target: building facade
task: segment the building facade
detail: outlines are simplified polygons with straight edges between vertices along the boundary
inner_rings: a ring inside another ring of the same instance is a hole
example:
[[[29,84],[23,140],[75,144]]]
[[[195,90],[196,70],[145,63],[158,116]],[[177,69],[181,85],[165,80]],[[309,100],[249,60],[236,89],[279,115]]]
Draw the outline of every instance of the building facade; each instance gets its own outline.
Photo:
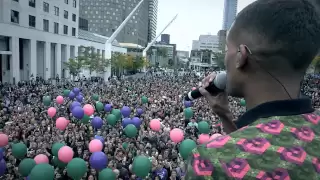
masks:
[[[141,0],[103,0],[105,1],[97,0],[80,0],[80,17],[88,20],[89,32],[91,32],[105,36],[110,37],[112,34],[120,25],[136,6]],[[131,43],[138,44],[145,47],[150,39],[155,37],[157,20],[157,0],[145,0],[140,7],[131,18],[127,24],[117,36],[117,40],[120,42]]]
[[[210,50],[214,52],[220,51],[219,46],[219,37],[215,35],[200,35],[198,40],[193,40],[192,46],[192,50]]]
[[[168,34],[161,34],[161,42],[165,44],[170,44],[170,35]]]
[[[217,67],[217,65],[214,61],[214,53],[210,50],[191,50],[189,68],[191,69],[199,72],[202,71],[209,69],[207,68],[212,68]]]
[[[221,30],[218,32],[219,42],[219,48],[221,51],[225,51],[226,49],[226,42],[227,30]]]
[[[166,44],[159,42],[151,46],[151,47],[149,51],[148,57],[150,64],[150,65],[154,66],[163,67],[173,67],[176,63],[176,45],[174,44]],[[163,54],[164,53],[166,54]]]
[[[236,17],[237,14],[238,0],[224,0],[224,4],[223,21],[222,30],[229,30]]]
[[[105,44],[107,37],[102,38],[94,34],[84,34],[78,30],[79,0],[1,0],[0,3],[0,63],[0,81],[14,83],[23,80],[28,80],[37,75],[46,79],[53,78],[57,76],[68,78],[70,75],[64,64],[68,59],[78,56],[79,46],[92,46],[103,55],[104,54]],[[112,51],[124,51],[121,47],[114,45]]]

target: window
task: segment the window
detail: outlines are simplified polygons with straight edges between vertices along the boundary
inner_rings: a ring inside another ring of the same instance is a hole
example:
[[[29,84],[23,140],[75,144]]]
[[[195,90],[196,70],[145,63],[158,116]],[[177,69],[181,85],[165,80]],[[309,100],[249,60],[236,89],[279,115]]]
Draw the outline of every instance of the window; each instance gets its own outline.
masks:
[[[11,10],[11,22],[15,23],[19,23],[19,12],[17,11]]]
[[[37,0],[29,0],[29,6],[31,7],[35,7],[36,3],[35,1]]]
[[[76,28],[72,28],[72,36],[76,36]]]
[[[18,2],[20,1],[18,0],[12,0]]]
[[[68,19],[68,11],[65,10],[64,13],[64,18],[67,19]]]
[[[43,4],[43,11],[45,12],[49,12],[49,4],[45,2]]]
[[[59,24],[55,22],[54,23],[54,32],[55,34],[59,34]]]
[[[49,32],[49,21],[45,19],[43,21],[43,29],[44,31]]]
[[[72,14],[72,21],[76,22],[76,14]]]
[[[77,6],[77,1],[75,0],[73,0],[73,7],[76,8]]]
[[[36,17],[31,15],[29,15],[29,26],[31,27],[35,27],[36,25]]]
[[[54,7],[54,14],[57,16],[59,16],[59,8],[55,6]]]
[[[68,4],[68,0],[64,0],[65,4]]]
[[[68,26],[64,25],[64,34],[67,35],[68,35]]]

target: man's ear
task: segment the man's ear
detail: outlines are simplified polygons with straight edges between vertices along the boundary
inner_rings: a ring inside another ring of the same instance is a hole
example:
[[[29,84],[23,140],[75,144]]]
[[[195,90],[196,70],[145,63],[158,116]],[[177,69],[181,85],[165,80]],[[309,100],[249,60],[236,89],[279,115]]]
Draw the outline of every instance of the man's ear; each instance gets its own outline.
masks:
[[[239,46],[239,51],[236,58],[236,68],[238,69],[242,68],[246,65],[248,58],[248,54],[245,44],[244,46],[243,44]]]

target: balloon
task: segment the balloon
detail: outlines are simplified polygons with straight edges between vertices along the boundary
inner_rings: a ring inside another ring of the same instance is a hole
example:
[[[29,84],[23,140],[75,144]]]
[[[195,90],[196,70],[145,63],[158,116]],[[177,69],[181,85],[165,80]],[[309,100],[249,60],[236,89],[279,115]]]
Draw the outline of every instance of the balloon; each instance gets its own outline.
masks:
[[[127,142],[123,142],[122,147],[123,149],[127,149],[128,145],[128,143]]]
[[[95,135],[94,138],[101,141],[102,144],[104,144],[104,138],[101,136]]]
[[[116,175],[113,171],[113,170],[109,168],[106,168],[104,169],[100,172],[99,173],[98,180],[116,180]]]
[[[142,122],[141,121],[138,117],[133,117],[132,120],[133,125],[137,126],[135,127],[138,128],[139,128]]]
[[[3,148],[0,148],[0,160],[2,160],[4,155],[4,151]]]
[[[221,135],[222,134],[216,133],[212,135],[211,136],[209,140],[210,141],[220,136],[223,136]]]
[[[126,135],[126,136],[131,138],[136,136],[138,132],[137,128],[132,124],[130,124],[126,126],[124,130],[124,131]]]
[[[194,148],[196,148],[197,145],[196,144],[193,140],[189,139],[184,140],[180,145],[179,148],[179,152],[183,159],[187,159],[188,157],[191,153]]]
[[[43,102],[45,106],[49,106],[51,103],[51,97],[49,96],[44,96],[43,98]]]
[[[23,159],[24,157],[27,153],[27,146],[23,143],[15,143],[17,144],[13,144],[12,147],[12,154],[15,158],[19,159]]]
[[[49,163],[49,160],[47,156],[43,154],[40,154],[34,157],[34,162],[35,160],[36,164]]]
[[[242,106],[246,106],[246,101],[243,99],[240,100],[240,105]]]
[[[145,178],[149,173],[151,171],[152,165],[151,161],[147,157],[143,156],[137,156],[136,158],[135,156],[132,166],[132,172],[134,172],[134,174],[141,178]]]
[[[77,106],[73,108],[72,111],[71,110],[73,116],[78,119],[82,119],[84,115],[84,111],[81,107]]]
[[[77,101],[81,103],[82,101],[83,103],[83,96],[81,95],[77,95],[76,98]]]
[[[8,136],[5,134],[0,134],[0,147],[4,147],[4,146],[8,145],[8,140],[9,142]]]
[[[71,91],[68,96],[72,101],[75,97],[77,95],[75,93]]]
[[[55,176],[54,170],[53,166],[52,166],[48,164],[38,164],[32,169],[29,176],[30,180],[53,180]]]
[[[48,116],[51,117],[51,118],[55,116],[56,112],[56,108],[52,107],[50,107],[47,111]]]
[[[91,154],[93,155],[91,155],[89,160],[90,164],[91,167],[98,170],[101,170],[107,167],[108,161],[108,159],[104,152],[99,151],[101,152],[95,152]]]
[[[184,111],[184,115],[186,119],[189,119],[193,117],[193,112],[191,108],[186,108]]]
[[[170,131],[170,138],[173,142],[177,143],[182,141],[184,139],[184,135],[182,130],[178,128],[176,128]]]
[[[89,146],[89,150],[91,153],[96,152],[102,151],[103,145],[101,141],[97,139],[94,139],[90,141]]]
[[[198,129],[201,134],[203,133],[204,134],[208,134],[210,132],[210,128],[208,123],[205,121],[200,121],[198,124]]]
[[[67,163],[71,161],[74,155],[74,153],[72,149],[73,148],[71,148],[68,146],[64,146],[60,148],[58,152],[58,159],[62,162]]]
[[[124,128],[128,125],[133,123],[131,119],[129,118],[124,118],[122,121],[122,127]]]
[[[76,87],[72,89],[74,90],[72,91],[76,94],[74,95],[78,95],[80,93],[80,89]]]
[[[55,143],[52,145],[51,151],[54,156],[58,156],[58,153],[59,149],[63,147],[64,146],[66,145],[62,143],[57,143],[59,142]]]
[[[90,117],[87,115],[85,113],[82,119],[82,123],[86,124],[89,123]]]
[[[96,103],[96,107],[95,105],[97,112],[98,110],[98,112],[103,110],[104,109],[103,105],[104,104],[98,101]]]
[[[199,144],[203,144],[208,142],[210,138],[211,137],[207,134],[200,134],[198,140]]]
[[[192,101],[184,101],[184,105],[187,109],[188,108],[192,106]]]
[[[148,98],[146,96],[142,96],[141,98],[141,102],[144,104],[148,103]]]
[[[67,90],[67,89],[63,91],[63,95],[66,97],[68,97],[70,92],[70,90]]]
[[[112,109],[112,105],[111,104],[107,104],[104,106],[104,110],[107,112],[110,112]]]
[[[71,103],[70,108],[71,112],[73,109],[73,108],[77,107],[81,107],[81,103],[77,102],[79,101],[75,101]]]
[[[124,106],[121,110],[121,115],[122,113],[123,117],[129,117],[131,113],[131,110],[128,106]]]
[[[95,94],[92,96],[92,99],[94,99],[92,100],[99,101],[99,95]]]
[[[30,158],[27,158],[23,159],[20,163],[18,167],[18,171],[23,177],[27,177],[30,173],[33,167],[37,165],[36,164],[35,160],[34,160]]]
[[[94,117],[91,121],[91,124],[94,128],[99,129],[102,127],[103,123],[102,119],[99,117],[98,116]]]
[[[192,91],[196,90],[197,88],[196,87],[192,87]]]
[[[83,111],[84,109],[84,114],[88,115],[89,116],[93,115],[94,111],[94,107],[92,105],[88,104],[86,104],[85,106],[84,104]]]
[[[56,123],[56,128],[63,131],[65,130],[69,123],[70,122],[63,117],[60,117],[56,120],[55,125]]]
[[[6,170],[6,163],[4,159],[3,158],[0,162],[0,176],[3,176],[5,174]]]
[[[57,167],[62,169],[66,167],[67,165],[67,163],[64,163],[60,161],[57,157],[53,157],[53,165]]]
[[[139,116],[143,114],[143,109],[139,108],[137,110],[137,115],[139,115]]]
[[[151,120],[149,126],[150,124],[150,128],[154,131],[159,131],[161,128],[161,124],[160,120],[156,119],[152,119],[154,120]]]
[[[120,120],[121,118],[121,111],[118,109],[113,109],[111,112],[112,114],[116,116],[117,120]]]
[[[76,180],[80,179],[84,176],[88,169],[87,168],[86,162],[83,159],[79,158],[73,158],[68,164],[66,170],[67,168],[67,173],[69,177]]]
[[[56,103],[59,104],[63,104],[64,100],[63,96],[57,96],[56,99]]]
[[[112,126],[116,125],[117,121],[117,119],[115,115],[111,114],[109,114],[106,119],[107,119],[107,123],[111,125]]]

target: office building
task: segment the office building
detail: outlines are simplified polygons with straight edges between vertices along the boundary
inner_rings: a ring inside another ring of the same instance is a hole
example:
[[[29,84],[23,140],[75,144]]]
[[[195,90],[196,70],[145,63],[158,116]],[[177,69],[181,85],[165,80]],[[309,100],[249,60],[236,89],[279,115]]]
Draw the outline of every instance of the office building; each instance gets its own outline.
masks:
[[[226,42],[227,30],[221,30],[218,32],[219,42],[219,48],[221,51],[225,51],[226,47]]]
[[[236,17],[237,12],[238,0],[224,0],[224,4],[223,21],[222,30],[229,30]]]
[[[161,42],[166,44],[170,44],[170,35],[168,34],[161,34]]]
[[[80,0],[80,17],[88,20],[89,31],[101,35],[110,37],[125,19],[132,11],[141,0],[125,0],[127,1],[119,0],[89,0]],[[117,39],[120,42],[137,44],[145,47],[150,39],[155,37],[157,13],[157,0],[145,0],[126,25],[120,33],[118,34]]]
[[[207,50],[208,49],[204,50],[191,50],[189,68],[191,69],[199,72],[201,71],[205,71],[209,69],[209,68],[213,68],[217,67],[217,65],[214,61],[214,54],[211,50]]]
[[[219,46],[219,37],[215,35],[200,35],[198,40],[193,40],[192,45],[192,50],[210,50],[214,52],[216,52],[220,51]]]

